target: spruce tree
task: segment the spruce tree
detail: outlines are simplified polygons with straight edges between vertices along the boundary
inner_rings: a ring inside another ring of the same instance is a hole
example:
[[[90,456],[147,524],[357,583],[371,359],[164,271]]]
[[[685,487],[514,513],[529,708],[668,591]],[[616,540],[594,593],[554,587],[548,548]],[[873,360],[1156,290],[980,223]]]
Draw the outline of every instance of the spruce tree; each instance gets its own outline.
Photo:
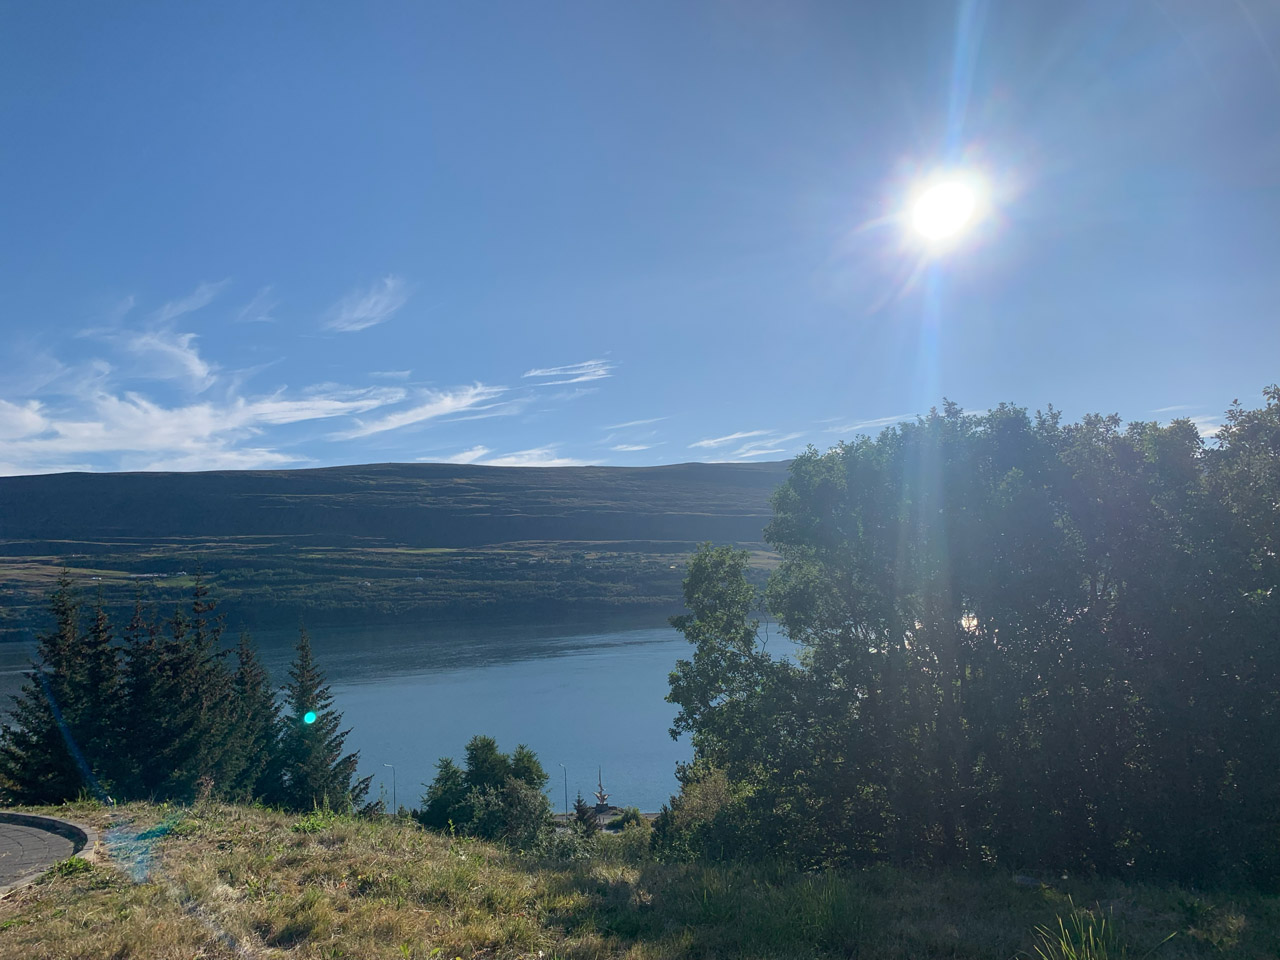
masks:
[[[234,692],[237,714],[235,741],[240,772],[231,786],[231,794],[240,799],[274,800],[280,796],[279,739],[279,710],[265,670],[254,652],[248,634],[242,633],[236,652],[237,666],[234,676]]]
[[[149,751],[135,754],[135,788],[139,797],[187,802],[195,798],[206,783],[218,794],[228,793],[239,777],[241,752],[235,736],[237,705],[232,694],[233,681],[219,649],[222,627],[220,620],[208,617],[214,606],[200,577],[196,577],[190,617],[179,607],[167,623],[168,634],[138,641],[131,624],[127,672],[130,684],[130,711],[142,725],[133,732]]]
[[[86,783],[83,762],[78,756],[74,732],[66,722],[77,713],[74,667],[79,637],[79,606],[68,574],[63,571],[49,603],[54,622],[53,629],[39,636],[31,671],[19,694],[14,696],[9,720],[0,731],[0,794],[6,802],[29,804],[55,803],[76,797]]]
[[[283,778],[282,803],[286,807],[303,810],[323,806],[344,811],[361,802],[368,791],[372,778],[355,779],[359,753],[342,754],[348,730],[340,730],[342,714],[332,708],[333,699],[323,674],[313,659],[309,637],[305,629],[300,628],[297,655],[290,671],[290,681],[285,687],[287,707],[282,726],[281,761]]]
[[[120,748],[123,737],[121,668],[119,651],[115,645],[113,630],[106,612],[102,594],[99,590],[88,631],[80,639],[77,654],[72,664],[72,685],[76,693],[74,727],[79,729],[79,746],[81,753],[103,789],[112,791],[123,773]]]
[[[162,779],[158,772],[158,760],[166,727],[163,716],[168,711],[162,700],[161,641],[154,617],[146,613],[140,587],[136,593],[133,613],[124,633],[123,662],[121,682],[123,699],[122,717],[127,736],[120,742],[120,766],[117,789],[120,795],[131,798],[147,798],[155,791],[149,787]]]
[[[597,834],[599,827],[597,815],[594,806],[588,803],[579,790],[573,806],[574,814],[574,828],[584,837],[590,838]]]

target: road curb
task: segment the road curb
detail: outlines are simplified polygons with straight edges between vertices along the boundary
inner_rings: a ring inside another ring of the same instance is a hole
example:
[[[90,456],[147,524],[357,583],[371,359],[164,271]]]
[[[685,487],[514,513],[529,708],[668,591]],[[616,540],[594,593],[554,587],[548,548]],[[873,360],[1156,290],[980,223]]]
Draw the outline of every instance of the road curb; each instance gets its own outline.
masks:
[[[72,841],[75,850],[72,856],[88,860],[93,856],[98,840],[97,832],[88,826],[57,818],[39,815],[0,810],[0,823],[8,823],[40,829],[60,835]],[[52,865],[47,865],[41,869],[6,885],[0,886],[0,898],[5,897],[12,892],[28,885],[40,877]]]

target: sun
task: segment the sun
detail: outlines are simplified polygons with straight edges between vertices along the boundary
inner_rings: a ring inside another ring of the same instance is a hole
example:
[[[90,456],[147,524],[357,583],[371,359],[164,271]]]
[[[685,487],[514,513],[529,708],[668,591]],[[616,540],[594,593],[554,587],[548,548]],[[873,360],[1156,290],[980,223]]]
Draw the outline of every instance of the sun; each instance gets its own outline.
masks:
[[[935,245],[947,243],[958,238],[971,228],[979,217],[982,205],[982,189],[973,177],[951,176],[935,180],[921,190],[910,204],[910,222],[916,234],[927,243]]]

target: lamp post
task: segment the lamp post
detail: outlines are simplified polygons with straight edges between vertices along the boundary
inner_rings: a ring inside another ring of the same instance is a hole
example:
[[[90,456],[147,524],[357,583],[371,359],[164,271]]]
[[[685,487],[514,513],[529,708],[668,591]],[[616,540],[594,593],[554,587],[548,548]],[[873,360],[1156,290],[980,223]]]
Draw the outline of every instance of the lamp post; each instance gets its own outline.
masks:
[[[559,764],[564,772],[564,809],[566,820],[568,816],[567,782],[567,769],[563,763]]]
[[[393,786],[393,816],[398,814],[398,805],[396,801],[396,786],[395,765],[388,763],[384,763],[382,766],[391,768],[392,772]]]

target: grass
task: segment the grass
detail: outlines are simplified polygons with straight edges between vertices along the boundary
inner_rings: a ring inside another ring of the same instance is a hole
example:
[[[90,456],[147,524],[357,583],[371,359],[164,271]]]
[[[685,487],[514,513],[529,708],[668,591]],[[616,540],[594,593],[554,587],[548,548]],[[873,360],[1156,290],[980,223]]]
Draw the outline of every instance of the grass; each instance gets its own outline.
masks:
[[[1056,887],[1020,888],[1005,874],[909,873],[890,869],[804,874],[763,866],[666,865],[622,859],[612,847],[587,862],[531,862],[484,843],[435,835],[402,821],[364,821],[328,815],[303,817],[250,808],[209,805],[187,810],[133,804],[114,813],[82,805],[61,810],[63,816],[94,823],[109,840],[110,856],[83,868],[54,867],[36,884],[0,901],[0,958],[116,958],[298,958],[302,960],[439,958],[728,958],[1052,958],[1157,957],[1163,960],[1273,956],[1280,937],[1280,900],[1251,893],[1217,895],[1171,887],[1079,881]]]

